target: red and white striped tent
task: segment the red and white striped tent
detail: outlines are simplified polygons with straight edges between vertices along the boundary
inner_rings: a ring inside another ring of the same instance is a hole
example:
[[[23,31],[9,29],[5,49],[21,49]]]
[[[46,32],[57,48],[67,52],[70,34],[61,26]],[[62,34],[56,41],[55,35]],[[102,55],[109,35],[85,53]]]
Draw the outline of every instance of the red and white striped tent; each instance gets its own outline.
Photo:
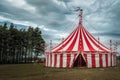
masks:
[[[59,68],[63,67],[67,68],[74,67],[78,67],[85,66],[89,68],[101,67],[105,67],[114,66],[116,65],[116,53],[111,51],[111,50],[99,42],[100,41],[96,39],[83,27],[82,22],[82,10],[79,11],[81,11],[80,16],[80,20],[78,25],[76,29],[74,29],[74,31],[65,39],[58,45],[52,49],[48,52],[45,52],[46,58],[46,64],[45,62],[46,67],[61,67]]]

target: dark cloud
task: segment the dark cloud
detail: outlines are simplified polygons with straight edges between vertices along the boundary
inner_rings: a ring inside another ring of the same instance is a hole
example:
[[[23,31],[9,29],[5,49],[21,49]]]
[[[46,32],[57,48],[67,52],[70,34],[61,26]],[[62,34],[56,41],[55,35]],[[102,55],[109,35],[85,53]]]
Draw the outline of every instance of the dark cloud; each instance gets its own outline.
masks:
[[[35,21],[36,25],[39,21],[39,17],[37,16],[33,16],[33,14],[21,8],[16,8],[18,7],[11,6],[12,4],[11,5],[7,2],[4,0],[3,0],[1,4],[0,2],[0,16],[8,18],[13,20],[26,21],[32,22]],[[8,4],[9,4],[9,5],[8,6]]]
[[[57,0],[60,1],[67,3],[73,1],[71,0]]]
[[[59,25],[61,22],[66,21],[66,14],[71,14],[69,10],[68,12],[65,7],[61,5],[59,5],[52,0],[46,0],[48,1],[44,0],[34,0],[36,1],[30,0],[26,0],[28,4],[32,5],[33,7],[34,5],[38,13],[39,14],[43,17],[40,19],[44,25],[52,27],[52,26],[55,27],[53,26],[59,27]],[[58,25],[54,25],[50,23],[54,23],[58,24]],[[62,23],[61,25],[63,25]]]

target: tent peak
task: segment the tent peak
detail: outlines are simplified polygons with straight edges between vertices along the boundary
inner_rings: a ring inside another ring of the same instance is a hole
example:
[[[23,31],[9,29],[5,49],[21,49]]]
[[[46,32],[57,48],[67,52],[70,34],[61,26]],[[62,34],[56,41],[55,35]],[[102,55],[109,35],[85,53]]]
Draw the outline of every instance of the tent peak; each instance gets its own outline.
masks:
[[[79,11],[79,18],[80,16],[79,20],[79,24],[82,24],[82,17],[83,9],[80,8],[80,7],[76,7],[78,8],[74,11]]]
[[[83,10],[82,9],[78,10],[80,11],[79,17],[80,15],[79,24],[82,24],[82,16]]]

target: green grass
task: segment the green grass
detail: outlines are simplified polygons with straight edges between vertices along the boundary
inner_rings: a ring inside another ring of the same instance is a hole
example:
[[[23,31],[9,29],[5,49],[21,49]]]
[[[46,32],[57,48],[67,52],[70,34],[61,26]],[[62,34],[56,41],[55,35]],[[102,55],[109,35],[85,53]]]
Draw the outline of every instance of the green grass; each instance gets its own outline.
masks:
[[[16,64],[12,65],[0,65],[0,80],[120,80],[120,67],[116,67],[102,68],[93,68],[95,69],[89,68],[90,69],[86,68],[74,68],[70,69],[56,68],[47,68],[42,65],[44,64]]]

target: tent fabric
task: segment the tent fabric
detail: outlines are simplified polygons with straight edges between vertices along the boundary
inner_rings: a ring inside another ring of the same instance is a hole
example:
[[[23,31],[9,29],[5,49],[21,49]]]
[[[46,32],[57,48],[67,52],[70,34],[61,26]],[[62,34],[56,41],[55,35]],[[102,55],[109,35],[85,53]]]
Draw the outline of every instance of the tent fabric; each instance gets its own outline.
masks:
[[[50,51],[54,52],[58,52],[65,51],[65,52],[70,51],[99,51],[106,52],[110,52],[110,49],[109,49],[102,44],[91,35],[82,25],[78,25],[78,27],[64,40],[58,45]]]
[[[96,39],[83,27],[82,22],[82,16],[81,18],[78,25],[76,29],[74,29],[72,33],[59,44],[55,47],[49,51],[47,52],[45,52],[46,58],[45,66],[47,67],[51,67],[66,68],[76,67],[76,65],[80,67],[83,66],[85,66],[89,68],[104,67],[116,66],[116,52],[113,52],[108,48],[102,44],[101,44],[99,40]],[[82,62],[85,62],[85,65],[82,65]]]
[[[74,61],[77,55],[77,53],[67,54],[63,54],[59,53],[61,54],[48,54],[46,57],[46,66],[51,67],[72,67]],[[51,56],[53,57],[50,57]]]
[[[86,63],[86,67],[91,68],[102,67],[100,68],[105,67],[109,67],[117,65],[116,64],[116,55],[110,54],[101,54],[95,53],[97,54],[92,54],[84,53],[83,55]],[[58,54],[47,54],[46,57],[46,64],[44,64],[48,67],[52,67],[65,68],[69,68],[73,67],[73,65],[78,55],[79,54],[75,52],[73,53],[68,53],[60,54],[62,53]]]

